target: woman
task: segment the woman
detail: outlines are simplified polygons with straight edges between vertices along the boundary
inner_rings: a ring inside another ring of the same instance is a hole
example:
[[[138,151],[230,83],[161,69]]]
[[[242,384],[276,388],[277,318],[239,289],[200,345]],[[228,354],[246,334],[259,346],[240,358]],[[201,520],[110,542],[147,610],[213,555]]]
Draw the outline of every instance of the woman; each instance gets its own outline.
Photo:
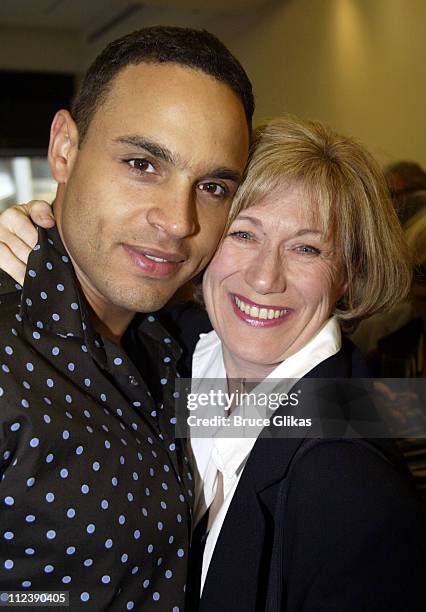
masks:
[[[193,355],[193,378],[263,379],[346,378],[364,371],[339,331],[403,298],[410,285],[409,265],[399,225],[389,200],[383,177],[375,162],[360,146],[316,123],[292,119],[272,121],[258,131],[244,182],[235,199],[229,228],[203,279],[204,300],[215,331],[201,337]],[[207,510],[194,535],[194,564],[190,578],[193,606],[204,612],[304,611],[368,612],[424,610],[424,515],[390,443],[340,438],[261,438],[192,440],[196,471],[202,480],[199,508]],[[183,341],[192,317],[178,319]]]

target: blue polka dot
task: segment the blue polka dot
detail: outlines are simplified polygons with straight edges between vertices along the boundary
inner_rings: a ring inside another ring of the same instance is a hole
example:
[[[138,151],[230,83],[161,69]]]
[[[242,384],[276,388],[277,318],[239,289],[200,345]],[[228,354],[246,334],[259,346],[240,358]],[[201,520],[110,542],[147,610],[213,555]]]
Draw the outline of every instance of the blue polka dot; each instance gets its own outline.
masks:
[[[85,386],[89,387],[91,384],[91,380],[87,378],[83,380],[85,381],[84,382]]]
[[[78,446],[75,451],[77,455],[81,455],[82,454],[84,449],[83,450],[83,446]]]
[[[166,385],[168,381],[167,380],[166,378],[162,378],[160,381],[160,382],[162,385]]]
[[[70,435],[68,430],[64,430],[62,434],[62,436],[64,440],[69,439]]]
[[[45,291],[41,291],[43,292],[40,292],[40,297],[44,300],[48,299],[47,298],[47,293]]]
[[[49,453],[46,457],[46,463],[51,463],[54,459],[54,455],[51,453]]]
[[[163,524],[162,522],[158,522],[157,525],[158,530],[160,530],[160,532],[163,528]]]
[[[32,477],[28,479],[26,484],[27,484],[28,487],[32,487],[33,486],[35,482],[35,478],[33,477]]]
[[[103,575],[101,581],[102,579],[102,583],[107,584],[111,581],[111,579],[109,575]]]
[[[111,443],[107,440],[105,440],[104,444],[107,449],[110,449],[111,447]]]
[[[13,351],[12,347],[9,346],[5,346],[5,347],[4,351],[5,349],[6,354],[11,355],[12,355],[14,351]]]
[[[184,550],[181,548],[179,548],[177,552],[178,557],[180,557],[180,558],[184,556]]]
[[[46,573],[50,573],[54,571],[54,566],[50,565],[52,564],[47,564],[44,568],[44,572]]]
[[[28,408],[29,406],[29,402],[25,399],[24,398],[21,402],[21,404],[24,408]]]
[[[26,548],[25,551],[26,554],[29,555],[33,555],[35,553],[35,549],[33,548]]]
[[[8,559],[4,562],[4,565],[5,569],[9,570],[13,568],[14,566],[14,562],[12,560]]]
[[[31,514],[30,514],[25,517],[26,522],[31,523],[35,521],[36,519],[35,515]]]
[[[78,310],[78,304],[74,302],[72,303],[71,304],[71,309],[74,310]]]
[[[4,538],[7,540],[12,540],[14,537],[14,533],[9,531],[8,531],[4,533]]]
[[[121,561],[122,563],[126,563],[128,560],[128,556],[125,552],[121,557]]]
[[[57,290],[61,292],[65,291],[64,290],[64,285],[60,283],[58,283],[57,286]]]
[[[50,503],[54,501],[55,497],[55,495],[51,492],[50,492],[46,494],[46,501]]]
[[[95,529],[96,529],[94,524],[90,523],[92,524],[89,524],[86,528],[87,533],[91,534],[94,533]]]
[[[43,418],[46,424],[49,424],[51,421],[51,419],[49,415],[45,414],[44,413]]]
[[[34,331],[32,335],[34,339],[39,340],[41,337],[40,333],[36,331]]]
[[[154,549],[153,545],[151,543],[147,548],[148,553],[152,553]]]
[[[171,358],[167,356],[168,357],[166,357],[163,359],[164,363],[169,363],[171,362]]]
[[[70,518],[74,518],[76,514],[75,509],[73,508],[69,508],[67,511],[67,517]]]
[[[95,471],[99,471],[100,467],[100,463],[97,461],[95,461],[92,465],[92,469]]]
[[[147,578],[143,583],[143,587],[145,588],[149,588],[148,587],[150,583],[150,582]]]
[[[165,573],[165,577],[168,579],[170,579],[172,576],[173,575],[171,570],[166,570]]]
[[[65,468],[64,468],[60,470],[60,474],[61,478],[67,478],[69,473],[67,469]]]
[[[105,546],[108,550],[109,549],[113,546],[113,542],[110,538],[105,541]]]
[[[83,484],[81,487],[81,491],[83,494],[87,494],[89,491],[89,486],[87,484]]]
[[[101,508],[105,510],[106,509],[108,508],[109,504],[107,500],[105,499],[101,501]]]
[[[83,592],[82,594],[81,592],[80,599],[85,602],[85,601],[89,601],[90,597],[89,593],[85,592]]]
[[[89,567],[93,565],[93,559],[89,558],[84,561],[84,565],[87,567]]]
[[[39,444],[39,439],[36,437],[35,437],[30,440],[30,445],[32,448],[36,448]]]
[[[113,486],[117,486],[118,484],[118,479],[115,477],[113,477],[111,481]]]
[[[46,381],[47,386],[51,388],[54,386],[54,382],[53,379],[49,378]]]
[[[122,364],[123,361],[122,360],[120,357],[116,357],[115,359],[114,357],[114,364],[118,366]]]
[[[32,586],[30,585],[33,584],[29,581],[23,581],[22,583],[22,587],[24,588],[28,588]]]
[[[152,597],[154,601],[158,601],[160,598],[160,594],[158,592],[154,592],[152,596]]]
[[[126,606],[127,610],[132,610],[134,607],[134,602],[132,601],[128,601]]]
[[[62,582],[65,584],[69,584],[71,581],[71,577],[68,575],[67,575],[62,578]]]
[[[67,365],[69,371],[73,372],[75,369],[75,364],[71,362]]]
[[[141,535],[141,534],[140,530],[135,530],[133,535],[135,539],[139,539]]]
[[[131,571],[132,575],[136,575],[138,573],[139,569],[139,567],[138,566],[134,566]]]
[[[76,549],[74,546],[69,546],[68,548],[67,546],[66,553],[69,555],[73,555],[75,553]]]
[[[48,530],[46,534],[47,539],[54,539],[56,536],[56,532],[53,530]]]
[[[180,612],[180,608],[176,606],[174,606],[172,610],[172,612]]]
[[[124,524],[126,520],[124,515],[120,515],[118,521],[120,525],[123,525]]]
[[[60,315],[56,313],[52,314],[52,319],[57,322],[58,321],[60,320]]]

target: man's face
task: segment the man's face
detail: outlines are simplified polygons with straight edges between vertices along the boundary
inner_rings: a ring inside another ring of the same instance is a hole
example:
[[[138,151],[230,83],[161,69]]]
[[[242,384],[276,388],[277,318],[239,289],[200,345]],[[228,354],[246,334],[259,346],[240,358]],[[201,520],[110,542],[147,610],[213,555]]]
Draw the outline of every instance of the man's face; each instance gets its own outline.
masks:
[[[229,87],[198,71],[172,64],[140,64],[126,67],[116,78],[104,104],[96,111],[81,147],[77,154],[67,181],[60,189],[55,205],[55,214],[64,243],[72,259],[80,283],[86,296],[106,307],[130,312],[155,310],[163,306],[181,286],[206,266],[218,244],[248,154],[249,134],[242,104]]]

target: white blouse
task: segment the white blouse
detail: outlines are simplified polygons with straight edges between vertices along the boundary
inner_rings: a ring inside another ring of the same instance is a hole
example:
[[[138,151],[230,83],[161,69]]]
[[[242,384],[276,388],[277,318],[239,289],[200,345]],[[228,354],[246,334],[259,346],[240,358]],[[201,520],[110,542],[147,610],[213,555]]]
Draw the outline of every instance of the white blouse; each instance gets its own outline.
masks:
[[[218,470],[223,473],[224,500],[215,518],[208,534],[204,551],[201,579],[201,594],[203,589],[207,573],[219,534],[240,478],[248,458],[257,438],[253,437],[228,438],[224,437],[199,438],[191,437],[191,445],[194,462],[196,500],[195,501],[195,519],[197,523],[215,498]],[[292,385],[320,363],[338,352],[341,347],[341,334],[339,325],[335,317],[331,317],[319,331],[304,347],[281,363],[268,375],[267,379],[292,379]],[[221,341],[215,331],[206,334],[201,334],[193,356],[192,367],[192,379],[227,379],[223,358]]]

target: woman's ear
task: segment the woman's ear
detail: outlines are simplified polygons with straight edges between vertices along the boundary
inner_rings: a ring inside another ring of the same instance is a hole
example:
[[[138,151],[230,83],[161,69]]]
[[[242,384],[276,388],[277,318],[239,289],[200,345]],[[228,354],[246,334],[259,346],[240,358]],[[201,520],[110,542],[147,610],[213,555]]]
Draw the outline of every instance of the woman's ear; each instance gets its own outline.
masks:
[[[77,127],[69,112],[65,110],[61,110],[56,113],[51,125],[48,155],[48,159],[51,171],[54,178],[59,184],[66,183],[70,175],[77,155],[79,139]]]

